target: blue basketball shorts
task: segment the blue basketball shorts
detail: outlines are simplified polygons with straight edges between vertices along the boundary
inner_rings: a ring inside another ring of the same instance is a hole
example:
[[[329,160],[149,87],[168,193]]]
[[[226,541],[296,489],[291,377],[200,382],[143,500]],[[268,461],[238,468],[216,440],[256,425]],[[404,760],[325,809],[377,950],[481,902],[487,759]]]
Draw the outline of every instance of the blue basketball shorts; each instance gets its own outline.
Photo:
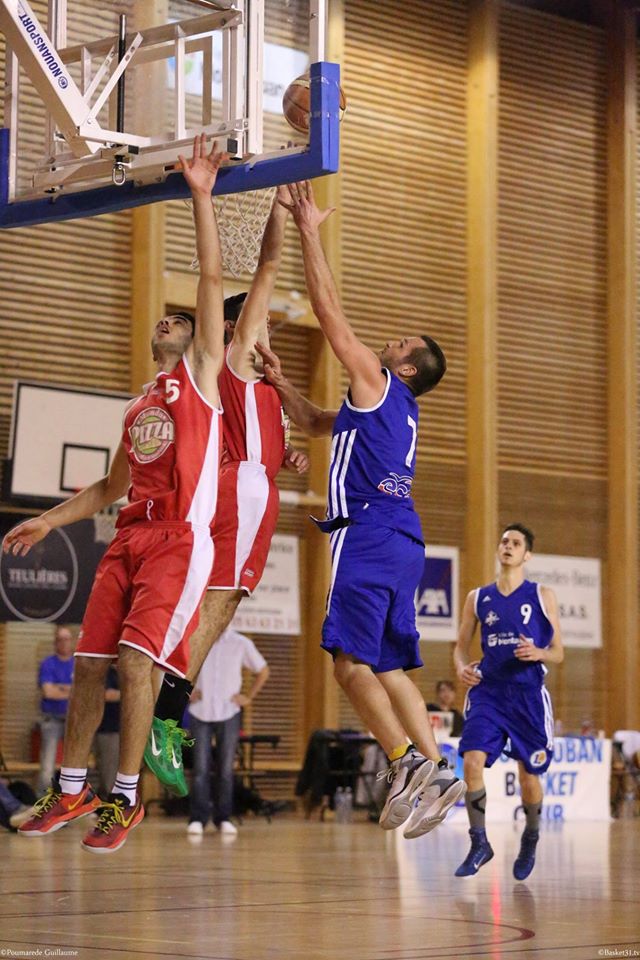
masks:
[[[415,595],[422,575],[425,562],[424,546],[416,540],[393,529],[372,524],[355,523],[331,533],[332,573],[322,634],[322,647],[334,655],[341,651],[369,665],[378,673],[398,669],[408,670],[422,666],[419,650],[419,635],[416,628]]]
[[[553,756],[553,740],[554,724],[550,694],[544,685],[531,687],[520,684],[488,684],[484,681],[469,689],[465,703],[463,731],[459,746],[459,754],[463,755],[466,751],[477,750],[487,753],[486,767],[492,766],[502,752],[521,762],[529,773],[540,774],[546,771]]]

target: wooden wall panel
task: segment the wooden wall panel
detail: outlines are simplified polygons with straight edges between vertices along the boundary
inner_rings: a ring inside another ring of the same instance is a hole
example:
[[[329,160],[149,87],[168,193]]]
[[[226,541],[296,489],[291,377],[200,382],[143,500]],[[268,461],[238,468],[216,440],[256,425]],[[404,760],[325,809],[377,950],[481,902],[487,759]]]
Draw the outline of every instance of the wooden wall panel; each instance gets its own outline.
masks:
[[[606,558],[606,401],[606,100],[605,39],[601,29],[554,16],[505,4],[501,12],[500,62],[498,395],[499,401],[499,522],[523,521],[535,530],[538,552]],[[605,658],[604,651],[570,650],[562,667],[550,669],[549,685],[564,729],[578,729],[583,717],[604,728]],[[606,578],[602,610],[606,625]]]
[[[389,17],[387,8],[360,0],[346,0],[346,48],[343,76],[349,104],[342,130],[342,252],[343,300],[347,316],[362,339],[377,350],[389,339],[429,332],[440,342],[448,358],[448,373],[439,389],[420,402],[421,415],[414,494],[428,541],[462,546],[464,517],[466,240],[465,212],[466,196],[465,145],[466,5],[458,2],[429,3],[424,0],[403,7],[401,16]]]
[[[604,36],[600,29],[505,4],[501,19],[499,257],[499,455],[500,467],[598,479],[606,474],[606,310],[606,86]]]

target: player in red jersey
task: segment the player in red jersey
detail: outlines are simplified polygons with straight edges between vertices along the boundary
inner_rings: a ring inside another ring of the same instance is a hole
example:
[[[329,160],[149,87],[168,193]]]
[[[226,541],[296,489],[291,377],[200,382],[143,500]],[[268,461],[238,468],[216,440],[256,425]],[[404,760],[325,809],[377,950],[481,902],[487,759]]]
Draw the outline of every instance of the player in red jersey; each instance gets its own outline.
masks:
[[[275,201],[265,230],[259,261],[249,292],[225,300],[225,327],[229,341],[218,383],[223,409],[224,448],[219,483],[219,508],[211,531],[216,551],[209,586],[200,611],[200,625],[191,642],[189,667],[186,682],[166,676],[157,703],[150,737],[145,752],[145,761],[162,783],[181,796],[188,793],[181,762],[181,748],[187,733],[179,726],[191,689],[207,653],[229,623],[242,597],[251,594],[262,577],[279,512],[279,493],[274,479],[282,466],[301,472],[308,467],[306,456],[287,447],[285,418],[277,391],[264,380],[262,360],[255,347],[256,341],[269,345],[268,311],[280,263],[288,211]],[[280,187],[279,196],[289,197]]]
[[[61,773],[20,831],[24,836],[43,836],[97,809],[99,821],[83,840],[84,849],[105,854],[120,848],[145,815],[137,788],[141,763],[153,711],[152,669],[156,663],[179,678],[187,671],[189,638],[197,625],[198,608],[209,579],[213,557],[210,529],[216,508],[221,447],[221,412],[217,378],[223,362],[224,323],[220,245],[211,196],[223,155],[214,146],[207,156],[205,135],[195,138],[192,160],[180,158],[182,170],[192,192],[200,271],[195,319],[187,314],[171,315],[157,322],[151,346],[159,372],[125,411],[123,437],[107,476],[39,517],[18,525],[5,536],[4,550],[24,554],[52,529],[90,516],[128,492],[128,503],[119,513],[117,533],[99,565],[80,635],[68,716]],[[107,803],[97,798],[86,781],[88,754],[103,710],[105,678],[110,662],[118,657],[121,692],[121,727],[119,769]]]

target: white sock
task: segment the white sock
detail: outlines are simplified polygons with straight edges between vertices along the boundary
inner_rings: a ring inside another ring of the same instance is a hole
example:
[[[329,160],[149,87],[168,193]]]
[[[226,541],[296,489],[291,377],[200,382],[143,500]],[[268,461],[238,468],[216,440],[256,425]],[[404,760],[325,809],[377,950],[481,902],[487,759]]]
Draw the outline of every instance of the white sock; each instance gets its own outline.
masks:
[[[122,794],[126,796],[129,804],[133,806],[136,802],[137,787],[139,780],[139,775],[126,775],[118,771],[112,791],[113,794]]]
[[[61,791],[66,794],[78,795],[82,790],[86,781],[87,773],[87,768],[73,768],[62,766],[59,780]]]

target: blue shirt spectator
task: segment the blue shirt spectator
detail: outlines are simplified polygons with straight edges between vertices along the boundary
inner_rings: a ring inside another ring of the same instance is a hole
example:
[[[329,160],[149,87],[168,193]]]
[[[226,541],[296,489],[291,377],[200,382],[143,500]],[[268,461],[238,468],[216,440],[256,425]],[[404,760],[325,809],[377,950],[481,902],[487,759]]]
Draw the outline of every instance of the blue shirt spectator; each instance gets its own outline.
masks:
[[[41,662],[39,670],[39,683],[42,694],[41,709],[43,714],[61,717],[66,717],[69,696],[73,673],[73,638],[71,633],[67,628],[59,627],[56,632],[55,641],[55,653]]]
[[[56,628],[54,645],[55,653],[40,663],[39,676],[39,683],[42,696],[41,705],[42,716],[40,722],[41,743],[40,754],[40,775],[38,785],[38,793],[42,795],[50,784],[56,768],[56,757],[59,743],[63,740],[66,716],[71,687],[73,671],[73,657],[74,637],[68,628],[60,626]]]

